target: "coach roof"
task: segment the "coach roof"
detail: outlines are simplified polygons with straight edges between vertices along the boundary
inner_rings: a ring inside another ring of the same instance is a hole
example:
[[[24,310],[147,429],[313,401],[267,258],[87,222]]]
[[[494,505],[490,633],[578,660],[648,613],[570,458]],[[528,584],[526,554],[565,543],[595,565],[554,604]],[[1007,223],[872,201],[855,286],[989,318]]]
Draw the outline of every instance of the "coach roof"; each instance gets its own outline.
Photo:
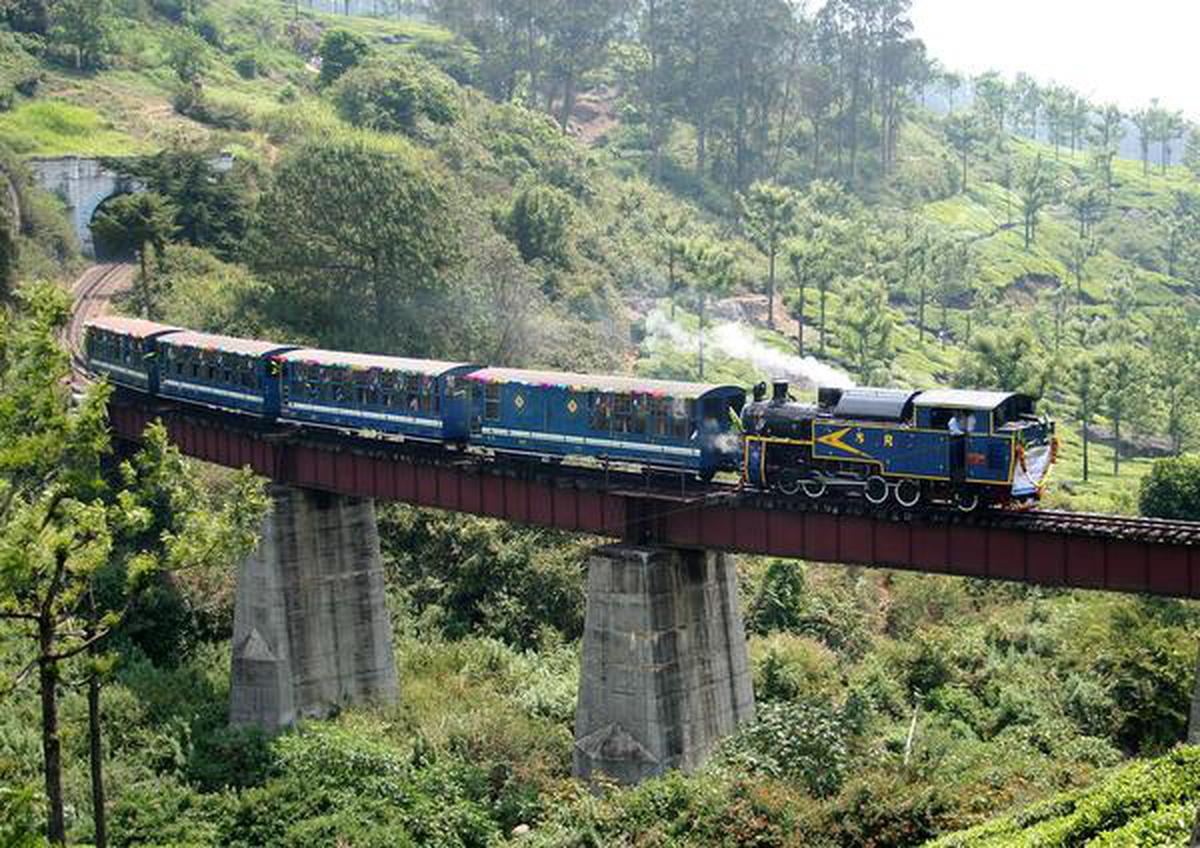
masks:
[[[1017,393],[1008,392],[949,389],[936,389],[922,392],[915,398],[914,404],[919,407],[926,408],[932,407],[950,409],[979,410],[994,410]]]
[[[279,358],[289,363],[346,368],[353,370],[377,370],[419,374],[431,376],[439,376],[456,369],[471,368],[475,367],[468,363],[397,357],[371,354],[351,353],[309,348],[300,348],[283,353]]]
[[[258,356],[274,352],[280,352],[294,349],[295,345],[285,345],[274,342],[248,339],[185,330],[171,335],[160,341],[170,346],[189,347],[204,350],[212,350],[239,355]]]
[[[673,398],[698,399],[713,393],[730,394],[744,394],[744,390],[736,386],[639,378],[630,376],[594,375],[560,372],[499,368],[484,368],[467,375],[467,379],[487,383],[516,383],[533,386],[556,387],[579,391],[595,391],[619,394],[635,394],[640,393]]]
[[[179,332],[178,328],[143,319],[120,316],[98,316],[87,321],[84,327],[91,327],[143,339],[159,334]]]

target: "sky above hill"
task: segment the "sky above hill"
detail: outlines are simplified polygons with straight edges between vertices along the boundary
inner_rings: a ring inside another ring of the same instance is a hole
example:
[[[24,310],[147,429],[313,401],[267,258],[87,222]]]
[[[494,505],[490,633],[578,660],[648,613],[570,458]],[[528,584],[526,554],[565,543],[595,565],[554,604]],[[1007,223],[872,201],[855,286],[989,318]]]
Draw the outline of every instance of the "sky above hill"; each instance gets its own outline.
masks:
[[[977,0],[912,0],[912,14],[917,36],[924,39],[930,54],[948,68],[973,75],[993,67],[1010,77],[1023,70],[1042,82],[1055,81],[1073,87],[1097,102],[1116,102],[1128,109],[1144,106],[1156,95],[1166,108],[1183,110],[1192,120],[1200,120],[1200,88],[1195,79],[1200,60],[1200,3],[1195,0],[1142,0],[1134,4],[1109,0],[1004,0],[1000,2]]]

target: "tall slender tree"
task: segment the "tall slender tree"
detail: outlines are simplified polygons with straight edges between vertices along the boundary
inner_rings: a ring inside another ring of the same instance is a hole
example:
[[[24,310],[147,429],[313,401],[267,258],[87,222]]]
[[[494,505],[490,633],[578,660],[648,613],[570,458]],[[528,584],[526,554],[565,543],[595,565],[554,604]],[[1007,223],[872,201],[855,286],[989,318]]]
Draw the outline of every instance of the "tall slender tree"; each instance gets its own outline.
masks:
[[[845,301],[839,325],[841,348],[852,366],[858,380],[865,385],[875,385],[886,382],[890,375],[890,368],[895,356],[893,337],[893,322],[887,307],[886,286],[880,281],[860,276],[848,281],[849,293]]]
[[[1153,99],[1150,107],[1132,112],[1129,117],[1138,132],[1138,138],[1144,175],[1149,175],[1151,147],[1156,138],[1160,112],[1157,99]]]
[[[699,323],[698,340],[698,377],[703,381],[705,366],[704,335],[707,328],[707,308],[710,301],[721,297],[729,292],[734,282],[734,257],[718,242],[707,236],[696,236],[689,240],[685,253],[685,261],[696,299]]]
[[[660,257],[666,263],[668,284],[667,293],[670,303],[670,315],[672,322],[675,318],[677,301],[680,285],[679,275],[680,267],[688,241],[686,234],[687,226],[687,219],[681,215],[669,213],[662,213],[656,219],[656,243]]]
[[[99,382],[75,405],[68,390],[69,358],[57,344],[68,315],[66,295],[55,286],[30,284],[20,290],[20,315],[4,327],[0,356],[0,543],[0,619],[15,623],[24,642],[26,664],[8,684],[19,685],[35,671],[40,694],[43,766],[47,804],[47,838],[53,845],[66,842],[58,697],[65,663],[91,650],[121,624],[133,594],[168,560],[133,542],[155,517],[159,503],[143,497],[151,477],[162,482],[174,473],[159,461],[170,455],[161,426],[147,433],[147,448],[132,462],[114,468],[106,416],[108,387]],[[168,505],[171,510],[196,510],[197,522],[177,527],[178,552],[201,549],[200,532],[216,520],[207,503],[192,493]],[[93,616],[90,600],[95,578],[104,569],[119,566],[124,570],[126,603]],[[254,526],[265,502],[248,474],[228,505],[242,517],[241,530]],[[94,753],[99,746],[98,693],[91,722]],[[155,550],[174,544],[169,537],[155,536]],[[94,781],[101,783],[96,760]]]
[[[947,141],[959,156],[961,167],[961,173],[960,192],[966,193],[968,184],[968,166],[969,158],[982,138],[981,127],[977,118],[972,114],[953,114],[945,120],[944,129]]]
[[[1068,370],[1068,386],[1075,399],[1074,414],[1080,428],[1082,443],[1082,475],[1085,482],[1089,480],[1089,459],[1090,433],[1100,389],[1100,365],[1094,352],[1084,349],[1072,361]]]
[[[768,261],[767,293],[768,297],[768,327],[775,328],[774,311],[776,284],[776,260],[781,244],[797,231],[796,215],[799,197],[790,189],[770,182],[760,181],[751,185],[748,194],[738,197],[749,233],[757,246],[767,255]]]
[[[1036,238],[1036,234],[1042,210],[1052,201],[1054,194],[1054,182],[1048,166],[1039,153],[1032,162],[1027,163],[1020,171],[1018,177],[1018,186],[1021,197],[1024,226],[1024,247],[1028,252]]]
[[[1103,410],[1111,422],[1113,431],[1113,476],[1119,476],[1121,455],[1123,450],[1122,425],[1139,415],[1145,410],[1148,399],[1146,388],[1146,360],[1142,350],[1126,342],[1119,342],[1103,350],[1100,357],[1100,400]]]
[[[827,273],[826,267],[830,259],[830,247],[819,238],[793,238],[786,243],[785,249],[795,290],[793,300],[793,315],[797,322],[797,348],[799,356],[805,356],[804,329],[808,286]]]
[[[1177,455],[1182,452],[1185,437],[1194,427],[1196,420],[1195,404],[1200,392],[1200,335],[1194,321],[1171,308],[1156,320],[1152,343],[1154,353],[1153,362],[1153,378],[1160,397],[1165,417],[1166,432],[1171,441],[1171,451]]]

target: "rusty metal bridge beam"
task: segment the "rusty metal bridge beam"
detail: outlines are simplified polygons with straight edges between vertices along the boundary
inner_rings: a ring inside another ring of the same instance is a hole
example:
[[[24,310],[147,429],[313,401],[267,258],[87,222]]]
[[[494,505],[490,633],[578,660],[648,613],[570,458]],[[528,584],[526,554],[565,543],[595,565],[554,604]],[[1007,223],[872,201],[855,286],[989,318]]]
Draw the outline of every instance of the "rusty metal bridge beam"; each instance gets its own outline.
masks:
[[[1200,598],[1200,547],[1160,534],[1139,539],[1093,533],[1068,523],[1056,529],[1038,522],[1001,521],[990,524],[834,512],[798,511],[760,502],[666,496],[636,490],[610,488],[548,473],[543,469],[490,467],[467,461],[447,462],[443,454],[413,455],[332,440],[285,438],[237,416],[205,416],[186,411],[113,403],[111,420],[118,436],[136,441],[148,422],[161,413],[172,441],[189,456],[232,467],[248,466],[277,483],[488,516],[514,522],[598,535],[633,543],[717,550],[1023,582],[1038,585]]]

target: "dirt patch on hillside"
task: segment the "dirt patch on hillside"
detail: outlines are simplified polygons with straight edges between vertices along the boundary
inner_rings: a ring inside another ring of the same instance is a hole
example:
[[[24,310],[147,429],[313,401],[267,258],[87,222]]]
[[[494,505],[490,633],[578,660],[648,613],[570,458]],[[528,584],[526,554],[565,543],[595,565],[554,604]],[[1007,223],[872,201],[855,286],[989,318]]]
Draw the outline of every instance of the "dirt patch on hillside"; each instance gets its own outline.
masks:
[[[567,127],[567,133],[590,147],[596,145],[619,123],[617,115],[617,91],[607,86],[601,86],[596,89],[584,93],[578,96]]]

